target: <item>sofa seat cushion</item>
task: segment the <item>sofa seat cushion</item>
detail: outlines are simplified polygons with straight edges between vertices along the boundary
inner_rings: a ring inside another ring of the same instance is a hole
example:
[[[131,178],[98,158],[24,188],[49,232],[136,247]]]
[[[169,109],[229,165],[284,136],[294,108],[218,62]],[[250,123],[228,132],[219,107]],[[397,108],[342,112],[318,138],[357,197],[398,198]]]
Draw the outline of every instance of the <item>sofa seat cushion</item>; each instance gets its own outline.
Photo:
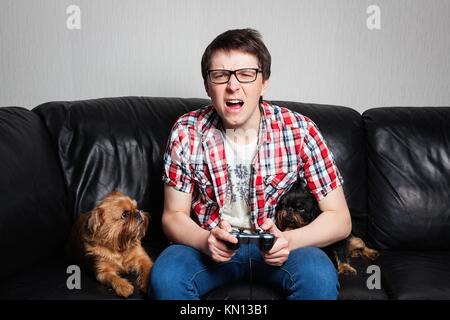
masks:
[[[81,270],[81,289],[68,289],[66,284],[68,277],[72,274],[66,273],[67,267],[72,264],[62,256],[58,256],[47,260],[44,262],[29,268],[28,272],[19,274],[0,284],[0,299],[9,300],[85,300],[103,300],[120,299],[116,296],[111,289],[97,282],[94,277]],[[136,289],[131,299],[142,299],[144,298]]]
[[[285,299],[281,292],[276,289],[260,283],[251,283],[247,281],[242,281],[222,286],[211,291],[201,298],[207,300],[280,300]]]
[[[0,283],[0,300],[108,300],[123,299],[115,295],[112,289],[98,282],[93,274],[81,268],[80,289],[68,289],[67,284],[67,280],[74,272],[67,272],[67,268],[74,263],[63,256],[57,256],[28,268],[27,272],[23,272],[12,277],[7,280]],[[162,250],[165,244],[159,243],[144,243],[142,244],[153,260]],[[146,299],[146,295],[135,289],[134,294],[127,299],[138,300]]]
[[[405,251],[384,251],[377,261],[380,267],[382,280],[385,289],[391,299],[430,299],[437,300],[450,298],[450,252],[429,252],[423,251],[419,252]]]
[[[384,284],[380,282],[380,288],[375,288],[369,289],[367,282],[372,283],[371,279],[368,279],[375,273],[367,268],[371,265],[378,265],[378,259],[373,262],[365,258],[351,258],[350,263],[357,271],[357,275],[340,275],[339,280],[341,287],[338,299],[341,300],[384,300],[389,298],[384,289]]]

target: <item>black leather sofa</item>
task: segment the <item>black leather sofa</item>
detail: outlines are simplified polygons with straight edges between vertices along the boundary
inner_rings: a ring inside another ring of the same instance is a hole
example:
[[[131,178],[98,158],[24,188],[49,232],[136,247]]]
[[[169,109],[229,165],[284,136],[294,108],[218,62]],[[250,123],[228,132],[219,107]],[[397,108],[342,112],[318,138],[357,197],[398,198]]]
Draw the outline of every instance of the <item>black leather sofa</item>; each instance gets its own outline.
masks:
[[[0,251],[2,255],[0,266],[0,299],[117,299],[111,290],[97,283],[94,278],[82,272],[81,289],[67,289],[69,261],[64,257],[63,250],[73,220],[78,214],[89,210],[111,189],[118,189],[135,198],[141,208],[152,213],[152,222],[143,245],[154,259],[167,244],[160,223],[163,201],[163,191],[161,178],[163,150],[172,124],[181,114],[208,104],[209,100],[169,98],[121,97],[69,102],[48,102],[30,110],[20,107],[0,107]],[[450,299],[450,107],[395,107],[370,109],[361,114],[347,107],[286,102],[275,102],[312,118],[320,128],[334,154],[345,181],[344,189],[353,220],[353,233],[365,239],[370,246],[380,250],[380,257],[372,263],[361,258],[353,260],[359,275],[341,277],[340,299]],[[212,291],[203,299],[278,299],[283,297],[271,288],[244,281]],[[380,288],[368,289],[371,273],[365,272],[370,264],[379,266]],[[135,292],[131,299],[145,299],[142,294]]]

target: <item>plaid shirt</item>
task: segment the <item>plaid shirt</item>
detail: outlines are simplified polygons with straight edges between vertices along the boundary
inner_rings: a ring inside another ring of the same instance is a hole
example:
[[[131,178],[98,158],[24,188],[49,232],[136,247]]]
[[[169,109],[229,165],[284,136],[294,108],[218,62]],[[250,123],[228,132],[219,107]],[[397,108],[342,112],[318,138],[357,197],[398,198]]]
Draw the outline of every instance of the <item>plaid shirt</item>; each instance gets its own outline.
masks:
[[[315,198],[320,202],[328,193],[342,184],[343,180],[336,166],[332,155],[318,129],[311,119],[285,108],[262,102],[260,106],[262,113],[259,129],[257,152],[251,166],[250,185],[250,213],[253,227],[262,224],[264,217],[272,218],[279,198],[288,191],[297,179],[304,179]],[[164,166],[163,181],[177,190],[184,192],[192,193],[191,215],[202,228],[209,230],[218,225],[225,200],[228,179],[221,120],[213,106],[209,105],[181,116],[173,126],[164,156]]]

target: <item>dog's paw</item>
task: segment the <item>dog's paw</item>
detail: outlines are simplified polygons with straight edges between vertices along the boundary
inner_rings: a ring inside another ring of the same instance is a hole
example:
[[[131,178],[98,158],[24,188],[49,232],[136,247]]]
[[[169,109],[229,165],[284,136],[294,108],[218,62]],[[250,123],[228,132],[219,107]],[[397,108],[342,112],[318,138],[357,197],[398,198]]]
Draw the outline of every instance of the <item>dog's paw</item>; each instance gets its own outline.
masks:
[[[378,251],[373,249],[365,248],[364,253],[365,256],[371,260],[375,260],[379,255],[379,253]]]
[[[127,280],[123,279],[117,279],[112,285],[112,286],[116,294],[121,297],[127,298],[134,293],[134,289],[133,285],[128,282]]]
[[[139,290],[143,292],[143,293],[147,293],[149,278],[149,273],[144,271],[142,271],[139,275],[136,281],[136,284]]]
[[[143,293],[147,293],[148,287],[148,280],[144,280],[144,282],[142,279],[138,279],[138,286],[139,290],[143,292]]]
[[[352,266],[347,263],[340,263],[338,266],[338,272],[339,274],[348,275],[357,275],[357,271]]]
[[[141,264],[139,275],[137,279],[137,285],[139,289],[140,290],[144,293],[147,293],[149,278],[150,271],[153,265],[153,264],[152,260],[148,257],[147,258],[142,261],[141,260],[140,266]]]
[[[139,289],[140,290],[144,293],[148,293],[147,292],[149,281],[149,275],[150,269],[152,264],[149,264],[149,268],[143,268],[137,279],[137,285]]]

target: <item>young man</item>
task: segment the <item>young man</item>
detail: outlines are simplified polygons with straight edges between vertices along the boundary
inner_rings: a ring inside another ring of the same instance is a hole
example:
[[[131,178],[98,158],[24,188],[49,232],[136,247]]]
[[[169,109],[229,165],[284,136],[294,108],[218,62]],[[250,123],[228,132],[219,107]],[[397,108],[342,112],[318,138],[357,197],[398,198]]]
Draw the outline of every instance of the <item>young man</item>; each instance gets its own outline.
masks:
[[[212,105],[186,114],[179,118],[172,129],[164,159],[165,202],[162,222],[165,234],[174,243],[164,250],[156,261],[152,271],[150,297],[157,299],[197,299],[216,287],[250,277],[255,281],[263,281],[281,289],[288,299],[337,299],[339,286],[336,270],[326,254],[320,248],[347,237],[351,231],[351,220],[342,188],[342,179],[331,154],[316,126],[310,119],[292,111],[261,101],[269,83],[271,57],[258,32],[251,29],[228,30],[219,36],[205,49],[201,64],[206,92],[212,101]],[[277,228],[272,219],[278,199],[292,186],[297,179],[305,179],[311,192],[316,198],[323,213],[309,225],[299,229],[282,232]],[[229,233],[233,229],[242,229],[251,232],[261,229],[274,235],[277,239],[269,252],[260,251],[255,244],[243,244],[235,251],[229,249],[226,242],[237,243],[236,238]]]

